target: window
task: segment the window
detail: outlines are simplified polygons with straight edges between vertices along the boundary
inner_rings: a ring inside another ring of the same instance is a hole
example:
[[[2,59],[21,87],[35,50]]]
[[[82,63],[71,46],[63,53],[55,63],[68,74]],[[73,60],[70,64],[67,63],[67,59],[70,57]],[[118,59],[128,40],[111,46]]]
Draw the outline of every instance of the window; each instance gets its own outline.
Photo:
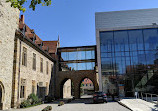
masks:
[[[43,82],[39,82],[39,87],[43,87]]]
[[[43,72],[43,58],[40,58],[40,72]]]
[[[24,98],[25,96],[26,84],[26,79],[21,79],[21,85],[20,94],[20,98]]]
[[[24,98],[25,86],[21,86],[20,97],[20,98]]]
[[[46,74],[48,74],[48,69],[49,71],[48,66],[48,61],[46,61]]]
[[[23,48],[22,59],[22,65],[27,66],[27,50],[24,46]]]
[[[33,53],[33,69],[36,70],[36,55],[37,54]]]

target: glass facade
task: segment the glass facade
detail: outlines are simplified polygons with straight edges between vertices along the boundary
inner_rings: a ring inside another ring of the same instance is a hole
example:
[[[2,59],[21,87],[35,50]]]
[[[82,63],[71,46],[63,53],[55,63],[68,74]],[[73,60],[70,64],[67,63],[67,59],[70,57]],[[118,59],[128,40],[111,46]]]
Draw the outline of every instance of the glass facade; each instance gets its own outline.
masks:
[[[134,92],[137,91],[153,93],[158,94],[158,29],[156,28],[152,28],[150,29],[140,29],[132,30],[110,31],[106,31],[100,32],[100,46],[101,64],[102,82],[103,90],[108,93],[113,93],[118,94],[121,96],[133,96]]]
[[[95,52],[96,46],[84,46],[82,47],[77,47],[59,48],[58,50],[59,60],[59,64],[61,68],[58,70],[62,71],[66,71],[81,70],[94,70],[95,66],[96,59],[95,58]],[[66,70],[61,70],[64,69]]]

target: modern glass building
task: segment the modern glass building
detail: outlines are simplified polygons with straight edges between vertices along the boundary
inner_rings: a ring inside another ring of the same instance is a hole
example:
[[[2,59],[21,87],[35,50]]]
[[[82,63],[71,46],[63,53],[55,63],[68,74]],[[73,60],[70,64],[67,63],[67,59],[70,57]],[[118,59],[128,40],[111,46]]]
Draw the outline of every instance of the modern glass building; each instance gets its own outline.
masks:
[[[146,92],[156,94],[158,94],[158,26],[157,24],[158,20],[158,16],[153,16],[153,19],[147,15],[154,15],[158,13],[158,9],[149,9],[147,10],[140,10],[126,11],[114,12],[96,13],[96,33],[98,57],[98,66],[100,77],[100,90],[110,94],[114,94],[122,96],[133,96],[135,91],[142,92]],[[144,18],[139,18],[139,14]],[[113,17],[111,19],[108,17]],[[124,24],[119,23],[121,22],[124,23]]]
[[[59,64],[59,71],[69,71],[86,70],[95,70],[96,62],[96,46],[82,46],[78,47],[64,47],[58,48]]]

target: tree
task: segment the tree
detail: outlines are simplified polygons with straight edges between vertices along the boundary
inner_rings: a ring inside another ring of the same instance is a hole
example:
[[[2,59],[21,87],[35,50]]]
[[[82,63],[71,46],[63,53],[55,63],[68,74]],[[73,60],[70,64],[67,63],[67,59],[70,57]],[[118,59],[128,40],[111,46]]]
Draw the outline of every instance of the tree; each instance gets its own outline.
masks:
[[[26,4],[27,0],[6,0],[6,2],[11,2],[11,7],[17,8],[21,11],[25,12],[26,10],[25,6],[24,8],[23,6],[25,2]],[[29,0],[29,3],[31,1],[30,6],[29,4],[29,8],[32,8],[32,10],[35,10],[36,5],[38,4],[42,4],[42,6],[47,6],[51,5],[51,0],[33,0]]]

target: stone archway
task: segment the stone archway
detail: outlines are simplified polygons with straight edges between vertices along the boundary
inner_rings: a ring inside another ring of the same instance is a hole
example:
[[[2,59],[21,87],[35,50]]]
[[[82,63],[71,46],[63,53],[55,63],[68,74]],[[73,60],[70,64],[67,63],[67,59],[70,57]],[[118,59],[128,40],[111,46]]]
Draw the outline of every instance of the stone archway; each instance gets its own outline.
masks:
[[[1,81],[0,83],[0,110],[3,110],[3,106],[4,96],[4,87]]]
[[[72,94],[71,92],[72,92],[72,88],[71,87],[73,86],[71,86],[73,82],[72,79],[68,78],[65,78],[65,79],[61,81],[60,86],[60,98],[71,98]],[[70,91],[68,91],[69,89]]]
[[[80,97],[81,99],[81,84],[83,81],[83,80],[87,79],[87,80],[92,82],[93,86],[92,85],[93,89],[92,88],[93,92],[94,93],[97,86],[95,84],[94,80],[89,79],[91,78],[85,77],[80,81],[79,85],[80,89],[79,91]],[[91,86],[86,86],[89,87]],[[84,87],[86,87],[85,85]],[[88,85],[89,85],[89,84],[88,83]],[[92,92],[91,91],[91,93],[92,93]],[[88,93],[87,92],[87,94],[88,94]]]
[[[99,87],[95,76],[91,76],[89,75],[87,76],[82,76],[82,77],[77,79],[75,82],[77,84],[73,85],[76,87],[74,87],[75,91],[75,96],[74,94],[75,98],[80,98],[80,85],[82,81],[86,78],[89,78],[93,83],[94,87],[94,91],[98,91],[99,89]]]
[[[93,89],[96,91],[100,90],[99,89],[99,86],[97,80],[96,71],[92,70],[84,70],[80,71],[61,71],[57,73],[56,80],[56,85],[55,98],[62,98],[63,92],[63,84],[67,81],[65,80],[71,79],[73,83],[74,87],[74,98],[78,99],[79,97],[80,99],[80,86],[81,82],[84,78],[88,78],[92,81],[95,88]]]

